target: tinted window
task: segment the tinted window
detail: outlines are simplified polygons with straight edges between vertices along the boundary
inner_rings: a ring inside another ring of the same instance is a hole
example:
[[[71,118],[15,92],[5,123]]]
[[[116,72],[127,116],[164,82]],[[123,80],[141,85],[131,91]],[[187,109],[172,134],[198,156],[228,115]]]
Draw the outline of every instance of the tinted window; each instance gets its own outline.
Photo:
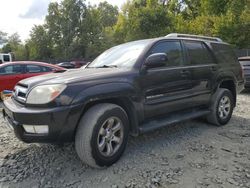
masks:
[[[27,67],[26,68],[28,73],[37,73],[42,72],[42,70],[40,66],[36,65],[27,65]]]
[[[0,69],[0,73],[1,75],[10,74],[21,74],[23,72],[22,67],[21,65],[11,65],[4,67]]]
[[[233,50],[229,45],[223,44],[212,43],[211,45],[214,51],[216,57],[220,64],[221,63],[233,63],[237,61],[237,58]]]
[[[8,55],[3,55],[3,58],[4,62],[9,62],[10,60],[10,56]]]
[[[47,72],[52,72],[53,70],[53,68],[48,67],[44,66],[34,65],[27,65],[27,71],[28,73],[32,73]]]
[[[182,64],[183,63],[183,59],[182,50],[180,42],[176,41],[164,41],[166,42],[161,42],[155,45],[152,49],[150,53],[150,54],[159,53],[163,53],[167,54],[168,60],[166,63],[166,66],[177,66]]]
[[[49,67],[41,66],[42,72],[52,72],[53,70],[53,69]]]
[[[189,57],[190,63],[193,65],[206,64],[210,64],[214,63],[213,58],[210,51],[208,49],[204,43],[200,42],[189,41],[185,41],[185,46],[186,46]]]

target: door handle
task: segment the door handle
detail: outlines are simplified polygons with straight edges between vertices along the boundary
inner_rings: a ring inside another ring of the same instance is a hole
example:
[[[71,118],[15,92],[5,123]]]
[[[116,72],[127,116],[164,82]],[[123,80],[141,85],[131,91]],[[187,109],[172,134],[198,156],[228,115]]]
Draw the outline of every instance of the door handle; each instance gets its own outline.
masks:
[[[217,68],[214,66],[213,65],[210,69],[212,70],[210,71],[217,71]]]
[[[186,77],[186,76],[190,75],[190,71],[188,70],[181,70],[180,72],[182,77]]]

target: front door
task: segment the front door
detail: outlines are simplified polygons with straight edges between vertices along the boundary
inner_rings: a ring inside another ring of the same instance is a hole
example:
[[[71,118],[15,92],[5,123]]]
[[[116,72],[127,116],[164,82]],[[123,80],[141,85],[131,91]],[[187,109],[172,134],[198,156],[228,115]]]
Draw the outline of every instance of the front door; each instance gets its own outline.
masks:
[[[40,75],[45,73],[42,66],[33,64],[27,64],[26,67],[26,73],[25,76],[24,74],[25,78],[27,78]]]
[[[184,59],[182,47],[180,41],[169,41],[165,40],[157,43],[153,46],[148,54],[148,56],[155,53],[166,53],[168,58],[165,64],[165,66],[156,68],[148,69],[144,75],[140,79],[140,83],[141,87],[144,97],[144,114],[146,119],[156,116],[164,115],[168,113],[187,108],[191,105],[190,96],[192,88],[191,77],[191,72],[184,65]]]

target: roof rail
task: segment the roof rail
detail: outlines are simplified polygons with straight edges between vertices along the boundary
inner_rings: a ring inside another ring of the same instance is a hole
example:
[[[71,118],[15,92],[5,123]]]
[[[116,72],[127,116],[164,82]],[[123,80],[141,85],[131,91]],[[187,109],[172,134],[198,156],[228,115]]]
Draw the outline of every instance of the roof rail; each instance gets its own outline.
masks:
[[[165,36],[168,37],[175,37],[179,38],[177,37],[188,38],[200,39],[207,40],[221,42],[223,42],[222,39],[215,37],[211,37],[199,35],[184,34],[176,33],[171,33]]]

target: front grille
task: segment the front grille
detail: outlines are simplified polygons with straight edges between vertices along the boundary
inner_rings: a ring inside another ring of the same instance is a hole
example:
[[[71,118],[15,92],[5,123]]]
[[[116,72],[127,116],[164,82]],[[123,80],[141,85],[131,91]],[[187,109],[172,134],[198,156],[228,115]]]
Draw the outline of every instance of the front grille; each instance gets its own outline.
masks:
[[[26,95],[28,90],[28,86],[23,84],[17,84],[14,89],[14,99],[22,103],[26,102],[26,97],[27,97]]]

